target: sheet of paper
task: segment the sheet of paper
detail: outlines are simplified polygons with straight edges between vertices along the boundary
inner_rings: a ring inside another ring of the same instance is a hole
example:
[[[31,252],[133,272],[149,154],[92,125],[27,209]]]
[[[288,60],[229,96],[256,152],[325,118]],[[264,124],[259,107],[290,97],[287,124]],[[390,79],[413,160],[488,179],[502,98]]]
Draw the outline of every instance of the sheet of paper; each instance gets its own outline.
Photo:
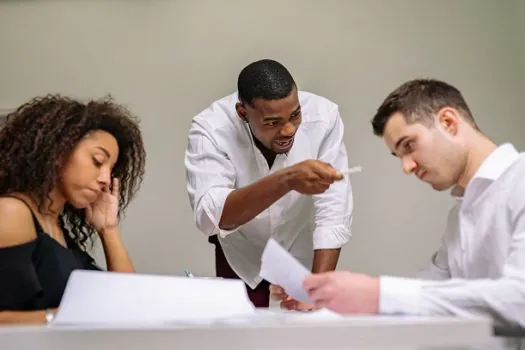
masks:
[[[309,312],[296,312],[290,313],[290,317],[294,320],[301,321],[335,321],[344,319],[344,316],[327,309],[322,309]]]
[[[325,322],[340,321],[345,319],[345,317],[326,309],[308,312],[279,310],[273,309],[258,309],[256,313],[245,317],[235,317],[223,320],[217,323],[224,324],[248,324],[252,325],[271,324],[295,324],[312,323]]]
[[[248,297],[244,283],[239,280],[176,277],[168,276],[75,270],[71,275],[53,325],[140,324],[162,324],[174,322],[203,324],[212,323],[217,320],[252,315],[256,310]]]
[[[305,279],[310,273],[307,269],[272,238],[270,238],[262,254],[260,276],[271,283],[281,286],[286,292],[290,296],[299,301],[312,304],[303,288],[303,283]]]

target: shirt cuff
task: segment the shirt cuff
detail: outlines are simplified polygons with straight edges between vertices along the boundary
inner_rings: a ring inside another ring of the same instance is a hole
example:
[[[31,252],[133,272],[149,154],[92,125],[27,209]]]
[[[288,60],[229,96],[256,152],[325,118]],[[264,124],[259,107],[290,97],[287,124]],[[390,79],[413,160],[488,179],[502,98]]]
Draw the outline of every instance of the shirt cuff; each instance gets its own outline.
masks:
[[[232,233],[238,230],[238,228],[237,228],[230,230],[225,230],[220,228],[219,225],[220,219],[220,215],[218,219],[207,209],[209,208],[205,208],[206,215],[208,216],[213,223],[214,227],[213,231],[211,235],[218,235],[222,238],[223,238]]]
[[[346,244],[349,241],[351,234],[348,228],[344,225],[338,225],[334,226],[316,227],[313,233],[313,246],[315,250],[320,249],[335,249],[340,248]]]
[[[216,230],[215,231],[216,234],[220,236],[218,237],[224,238],[230,234],[239,230],[239,227],[236,228],[231,230],[227,230],[221,229],[217,226]]]
[[[206,219],[201,218],[200,223],[201,230],[205,231],[209,235],[218,235],[223,238],[239,229],[225,230],[220,229],[219,226],[220,221],[224,207],[225,202],[230,193],[233,192],[233,189],[227,188],[218,188],[208,192],[201,200],[202,209]]]
[[[386,276],[380,276],[380,290],[379,313],[384,314],[403,314],[416,315],[420,314],[421,298],[421,289],[422,285],[421,281],[412,279]]]

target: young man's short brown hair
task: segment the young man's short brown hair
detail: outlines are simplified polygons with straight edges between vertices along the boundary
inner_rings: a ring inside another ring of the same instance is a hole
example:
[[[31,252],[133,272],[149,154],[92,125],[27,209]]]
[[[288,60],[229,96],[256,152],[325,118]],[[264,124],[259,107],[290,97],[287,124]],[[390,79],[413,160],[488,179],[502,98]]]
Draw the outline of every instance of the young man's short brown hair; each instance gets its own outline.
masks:
[[[445,107],[451,107],[456,109],[461,113],[465,120],[478,129],[471,112],[460,91],[453,86],[445,82],[433,79],[416,79],[404,83],[389,94],[380,106],[372,120],[373,131],[376,136],[383,136],[385,127],[388,121],[392,115],[398,112],[402,113],[408,123],[420,122],[426,125],[432,125],[434,115],[441,109]]]

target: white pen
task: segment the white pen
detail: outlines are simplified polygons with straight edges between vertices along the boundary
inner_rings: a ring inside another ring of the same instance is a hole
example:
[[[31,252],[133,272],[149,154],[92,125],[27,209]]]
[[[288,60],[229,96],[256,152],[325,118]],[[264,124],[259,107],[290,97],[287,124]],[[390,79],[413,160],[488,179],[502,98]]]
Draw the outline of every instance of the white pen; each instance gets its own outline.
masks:
[[[344,175],[348,175],[360,172],[362,172],[362,167],[360,166],[356,166],[345,170],[340,170],[340,174],[341,173]]]

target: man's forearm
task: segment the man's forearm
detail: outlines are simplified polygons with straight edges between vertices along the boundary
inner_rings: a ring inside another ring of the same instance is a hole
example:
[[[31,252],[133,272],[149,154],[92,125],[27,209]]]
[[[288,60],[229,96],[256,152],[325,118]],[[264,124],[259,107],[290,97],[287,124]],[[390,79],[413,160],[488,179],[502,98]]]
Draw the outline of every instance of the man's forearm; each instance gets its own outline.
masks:
[[[340,253],[340,247],[335,249],[323,249],[315,250],[312,271],[314,273],[318,273],[322,272],[335,270],[337,265]]]
[[[250,221],[260,213],[269,207],[283,196],[291,190],[288,184],[288,169],[283,169],[263,178],[252,184],[236,190],[230,193],[226,200],[219,225],[222,230],[232,230]]]

